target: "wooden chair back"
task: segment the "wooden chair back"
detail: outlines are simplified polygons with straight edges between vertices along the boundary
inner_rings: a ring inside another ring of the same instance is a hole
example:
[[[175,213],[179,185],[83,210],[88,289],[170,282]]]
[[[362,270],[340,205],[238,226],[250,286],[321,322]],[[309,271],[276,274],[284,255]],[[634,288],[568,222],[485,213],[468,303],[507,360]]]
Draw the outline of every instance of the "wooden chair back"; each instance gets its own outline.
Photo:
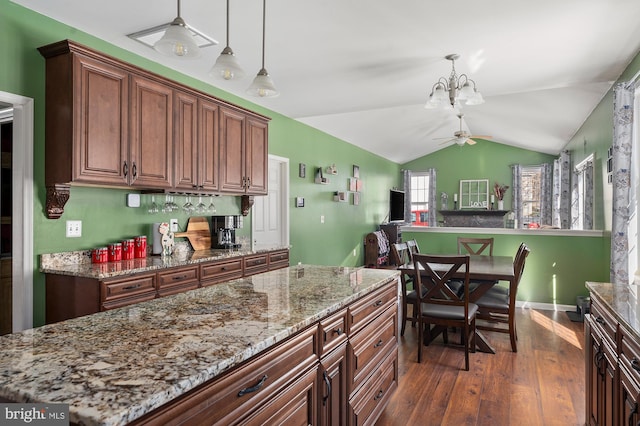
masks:
[[[525,267],[526,259],[530,253],[530,249],[528,247],[525,243],[522,242],[514,259],[514,272],[516,285],[516,289],[519,284]]]
[[[408,248],[411,261],[413,261],[413,255],[415,254],[419,254],[420,252],[417,242],[415,239],[413,239],[406,242]]]
[[[422,294],[418,294],[419,303],[428,303],[452,306],[465,306],[465,312],[468,312],[469,286],[469,255],[463,255],[454,256],[450,255],[440,255],[416,254],[414,257],[414,270],[421,272],[415,274],[416,286],[424,285],[426,291]],[[464,286],[464,293],[460,296],[450,287],[449,282],[458,271],[464,267],[464,277],[461,281]]]
[[[471,255],[486,255],[493,256],[493,248],[494,238],[477,238],[457,237],[458,249],[458,254],[463,254],[467,253]],[[488,253],[486,252],[488,249]]]
[[[392,243],[391,246],[391,259],[394,264],[399,267],[411,263],[411,256],[409,252],[409,249],[406,243]]]

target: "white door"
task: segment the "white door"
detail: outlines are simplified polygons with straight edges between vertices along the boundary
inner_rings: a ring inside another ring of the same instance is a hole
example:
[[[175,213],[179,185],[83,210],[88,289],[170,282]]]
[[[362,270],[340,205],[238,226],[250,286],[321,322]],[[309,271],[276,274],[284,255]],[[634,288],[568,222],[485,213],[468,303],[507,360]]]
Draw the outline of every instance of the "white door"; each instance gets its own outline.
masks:
[[[289,243],[289,212],[288,201],[289,161],[285,158],[269,155],[268,168],[268,196],[254,196],[254,204],[252,208],[252,233],[254,250],[288,247]]]

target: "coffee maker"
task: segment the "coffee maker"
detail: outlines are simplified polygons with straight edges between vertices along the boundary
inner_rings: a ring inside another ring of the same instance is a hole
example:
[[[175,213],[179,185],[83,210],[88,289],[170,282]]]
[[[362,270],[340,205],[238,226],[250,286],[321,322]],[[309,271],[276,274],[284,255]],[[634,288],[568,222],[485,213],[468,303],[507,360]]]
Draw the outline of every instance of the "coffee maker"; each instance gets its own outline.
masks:
[[[235,230],[243,227],[243,218],[239,215],[227,215],[225,216],[212,216],[212,226],[211,230],[212,234],[212,248],[235,249],[239,249],[242,245],[236,242]]]

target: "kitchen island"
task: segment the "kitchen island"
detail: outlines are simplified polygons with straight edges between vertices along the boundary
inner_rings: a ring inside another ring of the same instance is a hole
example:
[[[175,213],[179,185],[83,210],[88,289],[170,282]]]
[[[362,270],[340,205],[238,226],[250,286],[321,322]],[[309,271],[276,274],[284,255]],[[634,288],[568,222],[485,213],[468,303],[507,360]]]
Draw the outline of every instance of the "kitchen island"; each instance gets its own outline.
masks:
[[[69,403],[70,421],[90,425],[120,425],[138,421],[161,424],[178,415],[185,424],[200,422],[200,412],[209,410],[220,415],[219,422],[254,421],[276,418],[277,409],[261,409],[291,388],[299,387],[304,377],[306,405],[298,407],[310,425],[317,423],[322,415],[321,401],[334,401],[334,411],[358,424],[380,414],[397,382],[397,271],[305,265],[277,270],[73,319],[10,335],[0,337],[0,400],[20,402]],[[322,385],[329,379],[322,360],[340,350],[347,363],[342,365],[347,400],[335,400]],[[241,388],[221,397],[216,383],[235,384],[230,378],[239,377],[256,386],[237,385]],[[300,353],[301,365],[279,362],[294,358]],[[278,370],[287,380],[271,375]],[[272,373],[260,373],[261,368]]]

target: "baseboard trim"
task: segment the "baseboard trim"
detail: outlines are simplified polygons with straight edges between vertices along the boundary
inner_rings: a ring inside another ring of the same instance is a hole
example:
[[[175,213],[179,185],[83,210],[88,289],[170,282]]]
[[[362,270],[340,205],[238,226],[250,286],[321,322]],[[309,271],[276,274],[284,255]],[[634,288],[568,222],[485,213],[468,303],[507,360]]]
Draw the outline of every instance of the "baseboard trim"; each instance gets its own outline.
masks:
[[[567,305],[547,303],[543,303],[523,301],[516,301],[516,308],[531,309],[545,310],[556,311],[572,311],[576,312],[578,308],[574,305]]]

